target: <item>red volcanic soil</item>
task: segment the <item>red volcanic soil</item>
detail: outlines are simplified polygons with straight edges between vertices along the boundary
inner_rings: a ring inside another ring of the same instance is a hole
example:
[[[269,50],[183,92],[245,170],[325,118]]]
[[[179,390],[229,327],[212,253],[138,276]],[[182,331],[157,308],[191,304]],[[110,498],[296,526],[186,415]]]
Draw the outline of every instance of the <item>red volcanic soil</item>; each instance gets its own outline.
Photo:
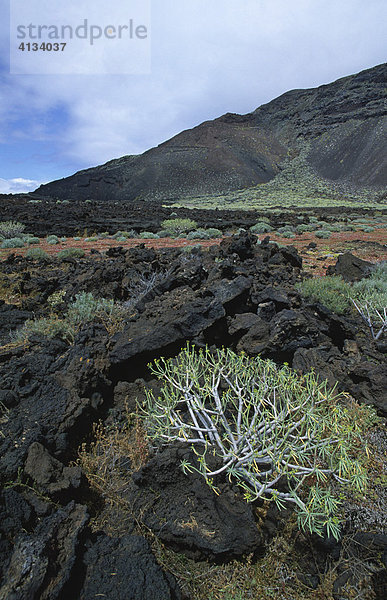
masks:
[[[361,231],[332,232],[330,238],[326,239],[317,238],[314,233],[307,232],[290,239],[282,237],[278,235],[270,235],[271,240],[284,245],[293,245],[302,256],[304,269],[311,272],[315,275],[324,275],[327,267],[336,263],[338,255],[346,252],[350,252],[360,258],[374,263],[387,259],[387,233],[385,228],[379,228],[369,233]],[[307,247],[311,242],[316,244],[316,248],[312,249]]]
[[[281,244],[294,246],[302,256],[305,269],[316,275],[323,275],[328,267],[336,262],[338,255],[345,252],[351,252],[360,258],[373,262],[387,260],[387,236],[385,228],[379,228],[369,233],[361,231],[333,232],[328,240],[317,238],[313,232],[309,232],[297,235],[293,238],[286,238],[276,234],[269,234],[270,240]],[[164,238],[160,239],[129,239],[124,242],[119,242],[114,239],[100,239],[96,241],[86,242],[84,238],[77,240],[68,237],[66,242],[61,242],[55,245],[48,244],[45,239],[41,240],[39,246],[35,245],[30,247],[39,247],[51,256],[55,256],[62,250],[66,248],[81,248],[87,253],[96,250],[102,253],[113,247],[131,248],[142,244],[146,247],[160,248],[193,246],[199,244],[204,248],[220,244],[222,238],[207,240],[195,240]],[[17,249],[0,249],[0,258],[5,259],[9,254],[25,255],[28,247]],[[311,242],[316,244],[316,248],[307,248]],[[259,235],[260,240],[264,239],[266,235]]]
[[[70,248],[80,248],[84,250],[86,254],[90,253],[93,249],[102,253],[110,248],[115,247],[132,248],[143,244],[146,247],[151,247],[156,249],[174,247],[184,247],[199,244],[204,247],[220,244],[222,238],[210,240],[194,240],[166,238],[158,239],[128,239],[124,242],[118,241],[114,239],[100,239],[96,241],[88,242],[83,238],[80,240],[74,240],[74,238],[67,238],[66,242],[60,242],[55,245],[48,244],[45,239],[42,239],[39,245],[30,246],[30,248],[35,248],[39,247],[51,256],[55,256],[62,250]],[[0,249],[0,257],[5,258],[12,253],[19,255],[25,255],[29,248],[4,249]]]

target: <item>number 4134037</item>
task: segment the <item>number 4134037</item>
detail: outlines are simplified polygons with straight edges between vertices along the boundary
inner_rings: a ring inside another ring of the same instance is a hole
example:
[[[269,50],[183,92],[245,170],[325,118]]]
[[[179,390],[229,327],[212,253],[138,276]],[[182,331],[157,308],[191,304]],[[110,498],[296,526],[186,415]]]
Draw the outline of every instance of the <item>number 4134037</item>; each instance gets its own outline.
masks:
[[[46,42],[36,43],[38,42],[30,43],[31,42],[26,43],[22,42],[18,48],[19,50],[24,51],[52,51],[56,52],[60,51],[64,51],[65,47],[66,47],[66,43],[56,43]]]

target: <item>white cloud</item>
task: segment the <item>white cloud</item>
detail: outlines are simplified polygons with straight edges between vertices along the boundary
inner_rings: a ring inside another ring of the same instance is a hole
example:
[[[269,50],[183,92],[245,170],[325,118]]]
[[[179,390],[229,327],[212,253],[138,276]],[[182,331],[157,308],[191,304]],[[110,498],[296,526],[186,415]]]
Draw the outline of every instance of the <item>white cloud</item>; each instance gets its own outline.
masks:
[[[25,193],[33,191],[43,183],[39,181],[21,178],[5,179],[0,178],[0,194],[8,194]]]

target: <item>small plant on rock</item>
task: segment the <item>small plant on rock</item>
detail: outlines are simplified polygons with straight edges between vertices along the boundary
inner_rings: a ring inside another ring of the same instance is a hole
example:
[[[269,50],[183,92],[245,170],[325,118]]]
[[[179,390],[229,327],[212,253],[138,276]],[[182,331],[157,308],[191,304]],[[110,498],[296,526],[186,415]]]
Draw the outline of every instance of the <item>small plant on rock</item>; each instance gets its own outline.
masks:
[[[342,402],[344,396],[337,396],[312,373],[301,377],[287,367],[279,368],[270,361],[238,355],[228,349],[216,350],[213,354],[207,349],[197,352],[188,345],[175,359],[157,360],[150,367],[152,373],[164,384],[157,399],[148,389],[144,412],[149,437],[158,443],[179,442],[190,444],[196,455],[195,463],[183,462],[182,467],[185,472],[198,471],[216,492],[215,478],[222,475],[239,484],[248,502],[260,499],[273,500],[280,508],[290,503],[297,507],[299,527],[321,535],[326,528],[328,535],[339,537],[339,500],[332,491],[338,484],[364,491],[366,484],[366,473],[354,447],[361,436],[356,421]]]
[[[338,276],[327,276],[323,277],[307,279],[300,283],[296,286],[300,294],[312,301],[321,303],[334,312],[338,314],[342,314],[349,309],[351,305],[350,300],[351,290],[351,286]]]
[[[23,327],[16,332],[13,336],[14,342],[24,342],[29,339],[34,335],[40,335],[49,338],[59,337],[69,343],[73,343],[75,334],[75,330],[72,324],[65,320],[59,318],[55,315],[34,320],[28,320],[24,323]]]
[[[387,329],[387,262],[383,262],[375,267],[368,278],[365,278],[353,285],[352,296],[351,300],[354,306],[370,329],[371,334],[374,339],[378,340]]]
[[[104,321],[123,317],[124,311],[121,305],[117,304],[111,299],[99,298],[95,298],[92,293],[82,292],[76,294],[75,299],[70,305],[67,314],[67,320],[75,326],[80,326],[84,323],[93,321],[96,317]]]

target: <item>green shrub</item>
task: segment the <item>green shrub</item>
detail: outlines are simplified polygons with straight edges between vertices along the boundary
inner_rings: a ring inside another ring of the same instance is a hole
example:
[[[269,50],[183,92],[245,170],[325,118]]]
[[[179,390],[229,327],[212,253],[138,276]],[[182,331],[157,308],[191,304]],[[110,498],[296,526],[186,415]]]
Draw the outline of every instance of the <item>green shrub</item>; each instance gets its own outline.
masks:
[[[19,222],[13,221],[2,221],[0,224],[0,236],[4,239],[10,239],[17,238],[17,239],[21,238],[23,233],[25,229],[25,225]]]
[[[331,232],[326,230],[319,230],[315,232],[315,236],[318,238],[323,239],[327,239],[331,237]]]
[[[353,304],[369,327],[373,338],[378,340],[387,328],[387,262],[383,262],[373,268],[368,278],[365,278],[353,284],[351,297]]]
[[[181,233],[191,231],[197,228],[197,223],[193,220],[186,218],[187,219],[179,218],[174,219],[169,219],[165,220],[161,223],[162,229],[169,230],[173,233],[177,235]]]
[[[38,247],[39,248],[32,248],[28,249],[26,253],[26,257],[29,258],[36,260],[48,259],[49,255],[43,249]]]
[[[351,287],[348,283],[344,282],[342,278],[337,276],[313,278],[305,280],[295,286],[301,295],[315,302],[319,302],[324,305],[332,311],[338,314],[342,314],[348,310],[351,305],[350,299],[351,291]]]
[[[306,224],[299,224],[296,229],[298,233],[310,232],[313,230],[313,226]]]
[[[49,317],[26,321],[21,329],[17,331],[13,337],[15,341],[22,342],[30,339],[34,335],[41,335],[50,338],[58,337],[70,343],[73,342],[76,331],[73,325],[66,320],[60,319],[54,315]]]
[[[359,229],[364,232],[369,233],[373,232],[375,229],[374,227],[370,226],[364,226]]]
[[[208,236],[212,239],[219,238],[223,236],[222,231],[216,228],[208,228],[205,230]]]
[[[255,234],[260,234],[269,232],[273,230],[269,223],[261,221],[250,227],[250,231]]]
[[[72,343],[76,334],[83,325],[94,320],[98,320],[104,323],[109,332],[113,334],[120,329],[127,311],[121,304],[117,304],[112,300],[101,298],[94,298],[92,293],[81,292],[75,296],[75,300],[70,304],[62,319],[55,315],[34,320],[28,320],[16,333],[13,337],[15,341],[20,342],[30,339],[32,335],[37,334],[45,336],[50,338],[55,337],[59,337],[70,343]],[[64,291],[53,293],[48,301],[51,306],[63,300]]]
[[[83,258],[85,255],[85,251],[81,248],[72,247],[61,250],[57,255],[59,259],[74,258]]]
[[[27,244],[32,245],[36,245],[40,243],[40,239],[37,237],[31,236],[27,236],[25,240],[24,240]]]
[[[141,232],[139,236],[141,240],[142,239],[159,239],[159,236],[156,234],[151,232],[143,231],[145,232]]]
[[[88,237],[83,240],[86,242],[94,242],[98,241],[98,237],[96,236],[90,236],[92,237]]]
[[[188,245],[186,246],[185,246],[181,249],[182,253],[190,254],[191,253],[195,250],[202,247],[199,245]]]
[[[89,322],[98,317],[103,319],[120,317],[124,314],[121,305],[116,304],[113,300],[102,298],[95,298],[92,293],[81,292],[75,296],[75,299],[69,306],[66,319],[74,325],[79,326],[86,322]]]
[[[6,238],[1,244],[1,248],[4,249],[17,248],[21,248],[25,246],[24,241],[20,238]]]
[[[294,238],[296,234],[291,231],[286,230],[281,233],[282,237],[287,238]]]
[[[77,236],[76,236],[72,239],[75,241],[80,241],[83,239],[81,237]]]
[[[46,242],[51,245],[55,245],[59,243],[59,239],[58,236],[54,235],[50,235],[46,237]]]
[[[278,228],[277,231],[277,233],[283,235],[281,234],[286,233],[290,232],[293,233],[297,230],[295,228],[289,225],[286,225],[286,226]]]
[[[127,238],[123,236],[119,236],[115,238],[116,241],[121,243],[126,242],[128,238]]]
[[[174,237],[174,235],[170,232],[172,231],[165,230],[161,230],[156,234],[160,237],[158,238],[165,238]]]
[[[201,239],[202,240],[210,239],[210,236],[206,230],[202,229],[197,229],[197,230],[189,232],[185,237],[189,240]]]
[[[334,223],[329,223],[324,226],[324,230],[332,232],[338,232],[342,231],[342,227],[340,224]]]
[[[131,231],[117,231],[112,237],[116,239],[119,238],[124,238],[137,237],[138,234],[132,229]]]
[[[340,531],[339,518],[340,501],[336,490],[339,484],[345,484],[364,493],[367,479],[365,465],[359,456],[358,444],[362,443],[360,428],[350,411],[343,403],[344,397],[337,396],[313,373],[301,377],[287,367],[279,368],[269,360],[239,356],[229,349],[196,351],[188,345],[175,359],[158,359],[150,367],[151,372],[163,383],[156,395],[146,389],[145,422],[149,437],[159,444],[176,441],[188,444],[193,448],[196,458],[189,462],[183,459],[181,466],[184,472],[197,471],[217,493],[216,478],[220,475],[236,482],[243,491],[246,501],[273,500],[280,509],[290,503],[297,508],[299,527],[323,536],[324,530],[337,539]]]
[[[127,238],[131,239],[135,239],[139,237],[139,233],[136,230],[132,229],[131,230],[123,232],[124,236]]]

